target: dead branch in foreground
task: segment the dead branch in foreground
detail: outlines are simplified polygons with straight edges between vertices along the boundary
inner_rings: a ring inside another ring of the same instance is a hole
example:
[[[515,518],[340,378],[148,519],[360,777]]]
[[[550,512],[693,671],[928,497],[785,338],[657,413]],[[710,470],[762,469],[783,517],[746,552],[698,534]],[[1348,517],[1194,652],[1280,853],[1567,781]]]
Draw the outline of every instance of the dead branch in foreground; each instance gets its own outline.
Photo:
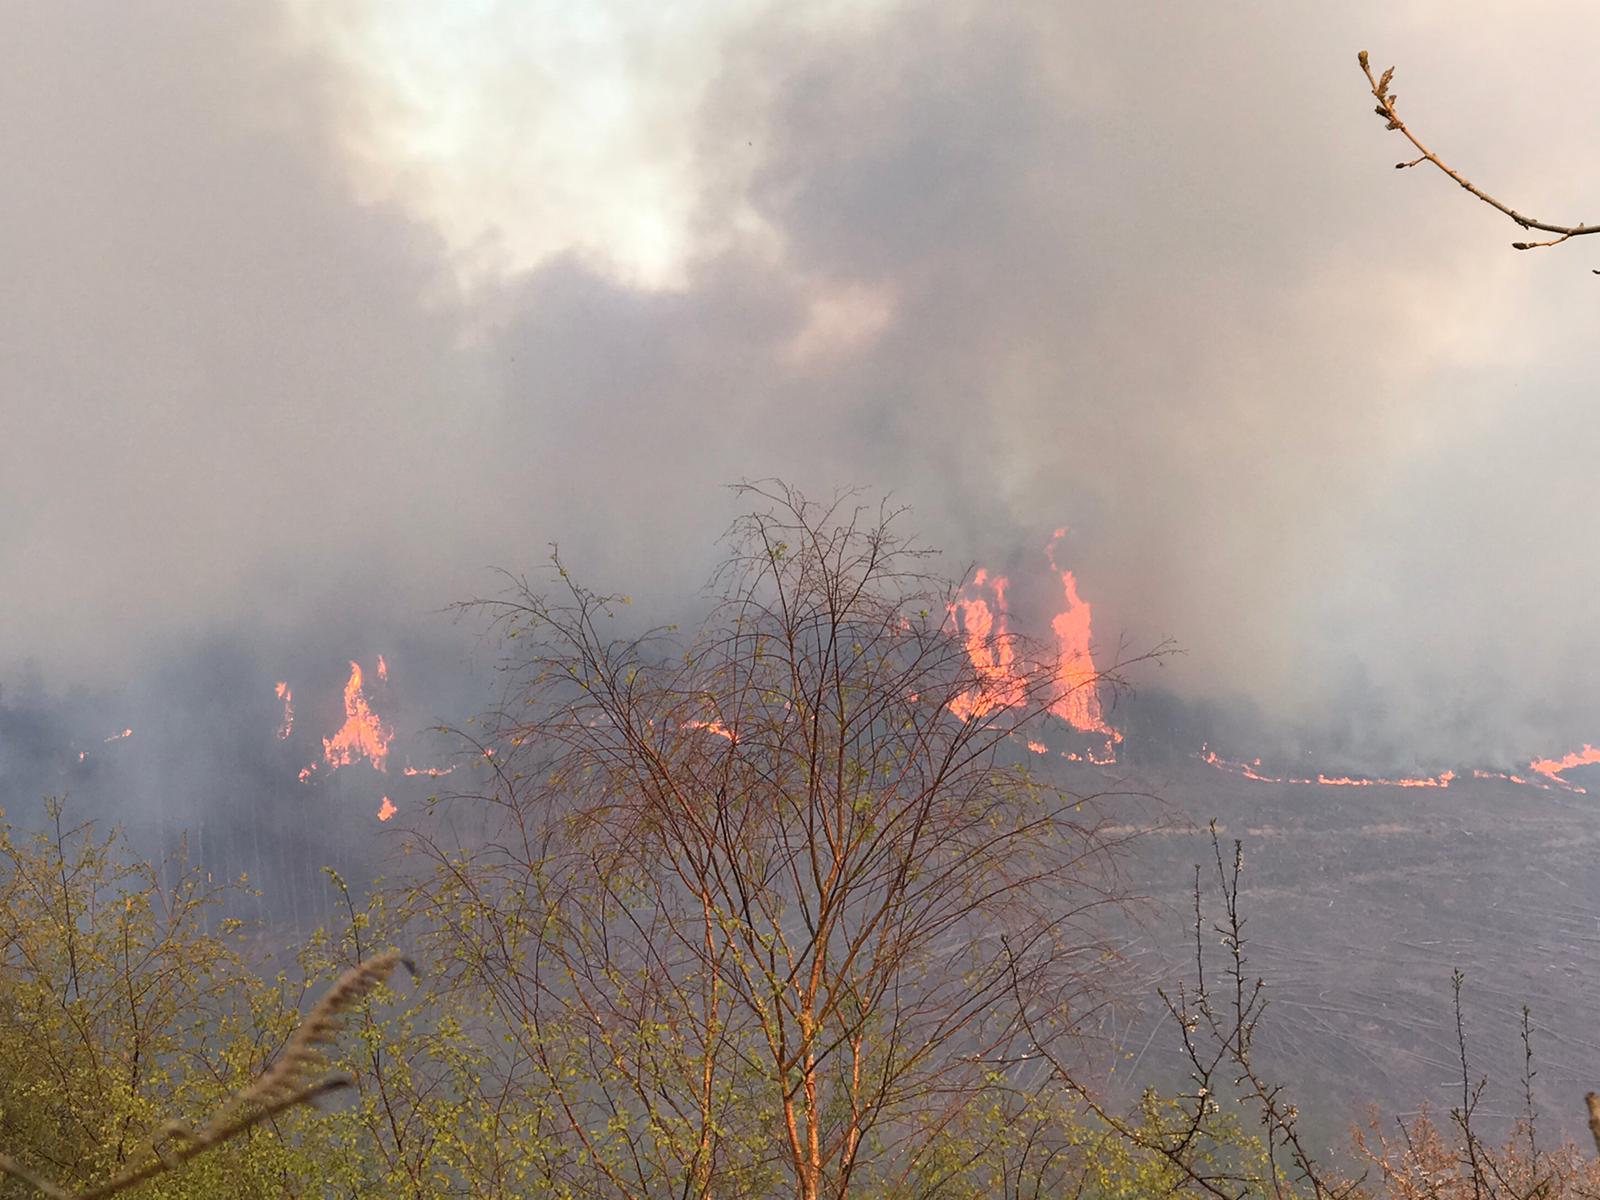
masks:
[[[0,1155],[0,1172],[21,1180],[54,1200],[97,1200],[123,1192],[211,1149],[276,1114],[353,1085],[350,1076],[337,1072],[308,1080],[308,1076],[327,1064],[320,1047],[331,1042],[339,1029],[342,1016],[374,990],[402,963],[414,974],[415,967],[396,950],[356,964],[341,975],[303,1021],[272,1066],[235,1095],[198,1131],[174,1120],[160,1126],[150,1159],[96,1186],[75,1194],[39,1177],[6,1155]],[[168,1141],[179,1143],[173,1150],[166,1147]]]
[[[1439,158],[1437,154],[1424,145],[1399,116],[1396,110],[1396,96],[1389,89],[1394,73],[1392,65],[1375,78],[1367,51],[1361,50],[1357,58],[1377,102],[1374,112],[1385,120],[1387,129],[1401,133],[1419,153],[1416,158],[1396,163],[1396,169],[1405,169],[1426,162],[1432,164],[1466,191],[1511,219],[1522,228],[1558,235],[1548,240],[1512,243],[1513,249],[1526,250],[1557,245],[1571,238],[1600,232],[1600,224],[1563,225],[1539,220],[1520,212],[1481,189]]]

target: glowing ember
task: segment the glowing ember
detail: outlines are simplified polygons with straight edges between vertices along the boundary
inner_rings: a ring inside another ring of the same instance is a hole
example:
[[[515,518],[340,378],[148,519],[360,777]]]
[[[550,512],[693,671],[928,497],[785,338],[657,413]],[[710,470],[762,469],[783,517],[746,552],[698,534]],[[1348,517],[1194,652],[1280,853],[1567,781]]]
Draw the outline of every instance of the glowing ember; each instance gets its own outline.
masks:
[[[87,756],[85,751],[78,751],[78,761],[81,763],[85,761]]]
[[[278,681],[275,686],[276,697],[283,703],[283,719],[278,732],[278,738],[286,740],[292,733],[294,721],[294,716],[292,702],[292,693],[286,681]]]
[[[393,730],[385,726],[372,709],[363,688],[363,675],[359,664],[351,661],[351,673],[344,690],[346,720],[333,737],[323,739],[325,759],[331,768],[337,769],[364,757],[378,770],[385,771],[387,754],[394,735]]]
[[[420,776],[431,777],[441,777],[452,773],[455,769],[454,765],[447,768],[436,768],[432,767],[419,769],[408,765],[403,770],[403,775],[410,777]]]
[[[1048,753],[1048,747],[1042,743],[1035,741],[1029,740],[1026,744],[1028,750],[1036,754],[1042,755]]]
[[[384,657],[380,654],[377,660],[377,674],[380,680],[387,682],[388,678],[388,669]]]
[[[302,783],[307,783],[316,769],[318,764],[314,762],[306,767],[301,769],[298,774],[298,780]]]
[[[1562,778],[1562,773],[1576,767],[1600,763],[1600,749],[1585,743],[1581,750],[1568,753],[1559,759],[1541,759],[1530,762],[1529,767],[1531,771],[1545,776],[1558,785],[1584,795],[1585,789],[1573,784]]]
[[[682,728],[704,731],[731,741],[735,740],[733,733],[719,721],[714,720],[710,721],[689,720],[682,722]]]
[[[378,819],[381,821],[389,821],[398,811],[397,807],[392,803],[389,797],[385,795],[377,812]]]
[[[104,738],[103,742],[107,743],[131,737],[133,731],[129,727],[121,731]]]

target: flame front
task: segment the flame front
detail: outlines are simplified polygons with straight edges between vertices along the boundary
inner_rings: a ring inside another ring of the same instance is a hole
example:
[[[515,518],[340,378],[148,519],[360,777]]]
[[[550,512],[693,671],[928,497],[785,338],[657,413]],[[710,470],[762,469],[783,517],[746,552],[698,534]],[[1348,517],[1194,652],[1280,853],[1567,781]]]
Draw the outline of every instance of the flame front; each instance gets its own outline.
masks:
[[[377,816],[380,821],[388,821],[398,812],[398,808],[394,805],[388,796],[384,795],[382,798],[382,802],[377,812]]]
[[[1406,788],[1448,788],[1457,777],[1456,771],[1446,770],[1435,776],[1395,777],[1331,776],[1321,772],[1312,777],[1272,776],[1260,772],[1261,762],[1259,758],[1247,763],[1223,759],[1204,745],[1197,757],[1209,765],[1254,781],[1269,783],[1334,787],[1369,787],[1380,786]],[[1475,772],[1480,779],[1486,776]]]
[[[1540,759],[1530,762],[1529,769],[1537,774],[1544,775],[1558,785],[1584,795],[1585,789],[1569,782],[1562,777],[1562,773],[1576,767],[1600,763],[1600,749],[1586,742],[1581,750],[1568,753],[1559,759]]]
[[[386,771],[386,757],[394,735],[393,730],[383,724],[371,707],[363,688],[363,675],[359,664],[351,661],[351,673],[344,690],[345,722],[332,738],[323,738],[325,760],[333,769],[350,764],[360,758],[366,758],[377,770]]]

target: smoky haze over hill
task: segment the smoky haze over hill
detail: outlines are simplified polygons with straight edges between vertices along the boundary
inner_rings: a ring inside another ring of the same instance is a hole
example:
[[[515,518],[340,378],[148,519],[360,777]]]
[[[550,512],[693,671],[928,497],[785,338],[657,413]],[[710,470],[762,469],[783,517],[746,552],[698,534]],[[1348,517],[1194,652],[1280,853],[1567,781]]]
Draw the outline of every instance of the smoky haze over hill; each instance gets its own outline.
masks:
[[[1146,682],[1188,713],[1255,711],[1375,765],[1522,761],[1600,737],[1600,644],[1586,599],[1600,583],[1594,533],[1592,283],[1582,253],[1513,255],[1509,230],[1438,180],[1389,170],[1399,148],[1371,119],[1354,51],[1397,62],[1408,114],[1440,145],[1527,205],[1567,210],[1600,189],[1593,165],[1564,151],[1587,136],[1594,76],[1578,51],[1600,16],[1544,6],[1350,4],[1316,14],[1263,4],[1150,11],[1136,5],[881,5],[868,9],[694,6],[687,34],[621,1],[601,6],[622,59],[584,43],[564,55],[558,16],[435,32],[423,6],[332,10],[244,3],[19,8],[0,51],[1,153],[17,167],[0,197],[4,316],[0,321],[0,653],[11,722],[64,718],[78,687],[130,701],[83,710],[94,729],[140,725],[192,688],[168,667],[253,655],[269,683],[314,656],[330,674],[391,645],[360,630],[451,640],[439,606],[493,588],[484,566],[530,567],[556,538],[583,577],[671,620],[688,614],[734,503],[718,484],[777,474],[818,495],[851,483],[894,493],[954,574],[977,562],[1011,573],[1022,605],[1050,586],[1042,549],[1059,524],[1102,643],[1176,641],[1188,651]],[[442,91],[425,105],[386,88],[419,44]],[[646,272],[623,234],[640,228],[664,248]],[[1561,44],[1520,35],[1545,9],[1561,18]],[[519,252],[518,211],[543,241]],[[472,240],[471,193],[490,206]],[[616,84],[572,107],[588,79]],[[460,110],[462,128],[416,123]],[[447,694],[418,708],[449,716]]]

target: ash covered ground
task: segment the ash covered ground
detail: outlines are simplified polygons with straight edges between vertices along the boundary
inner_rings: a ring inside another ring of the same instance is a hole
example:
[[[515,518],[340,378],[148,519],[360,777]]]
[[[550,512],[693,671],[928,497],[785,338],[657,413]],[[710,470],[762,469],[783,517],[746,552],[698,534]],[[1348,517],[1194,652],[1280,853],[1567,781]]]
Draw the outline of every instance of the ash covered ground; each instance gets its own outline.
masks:
[[[1075,772],[1075,789],[1130,788],[1160,796],[1161,826],[1136,839],[1128,872],[1152,902],[1125,940],[1132,999],[1109,1012],[1103,1024],[1121,1050],[1118,1074],[1138,1081],[1181,1078],[1176,1031],[1154,990],[1192,976],[1193,864],[1205,864],[1206,938],[1217,947],[1208,921],[1221,913],[1207,822],[1215,818],[1227,853],[1238,837],[1246,853],[1241,895],[1249,973],[1266,979],[1271,1003],[1256,1037],[1261,1063],[1272,1080],[1285,1083],[1321,1136],[1335,1140],[1373,1104],[1388,1118],[1428,1104],[1441,1116],[1461,1100],[1461,1074],[1451,997],[1452,970],[1464,971],[1463,1003],[1471,1078],[1488,1077],[1482,1108],[1490,1129],[1506,1126],[1522,1109],[1521,1007],[1531,1009],[1535,1096],[1543,1131],[1583,1134],[1583,1093],[1600,1086],[1600,1048],[1591,1001],[1600,961],[1600,805],[1594,795],[1479,779],[1455,779],[1448,788],[1338,787],[1250,781],[1192,759],[1133,771]]]

